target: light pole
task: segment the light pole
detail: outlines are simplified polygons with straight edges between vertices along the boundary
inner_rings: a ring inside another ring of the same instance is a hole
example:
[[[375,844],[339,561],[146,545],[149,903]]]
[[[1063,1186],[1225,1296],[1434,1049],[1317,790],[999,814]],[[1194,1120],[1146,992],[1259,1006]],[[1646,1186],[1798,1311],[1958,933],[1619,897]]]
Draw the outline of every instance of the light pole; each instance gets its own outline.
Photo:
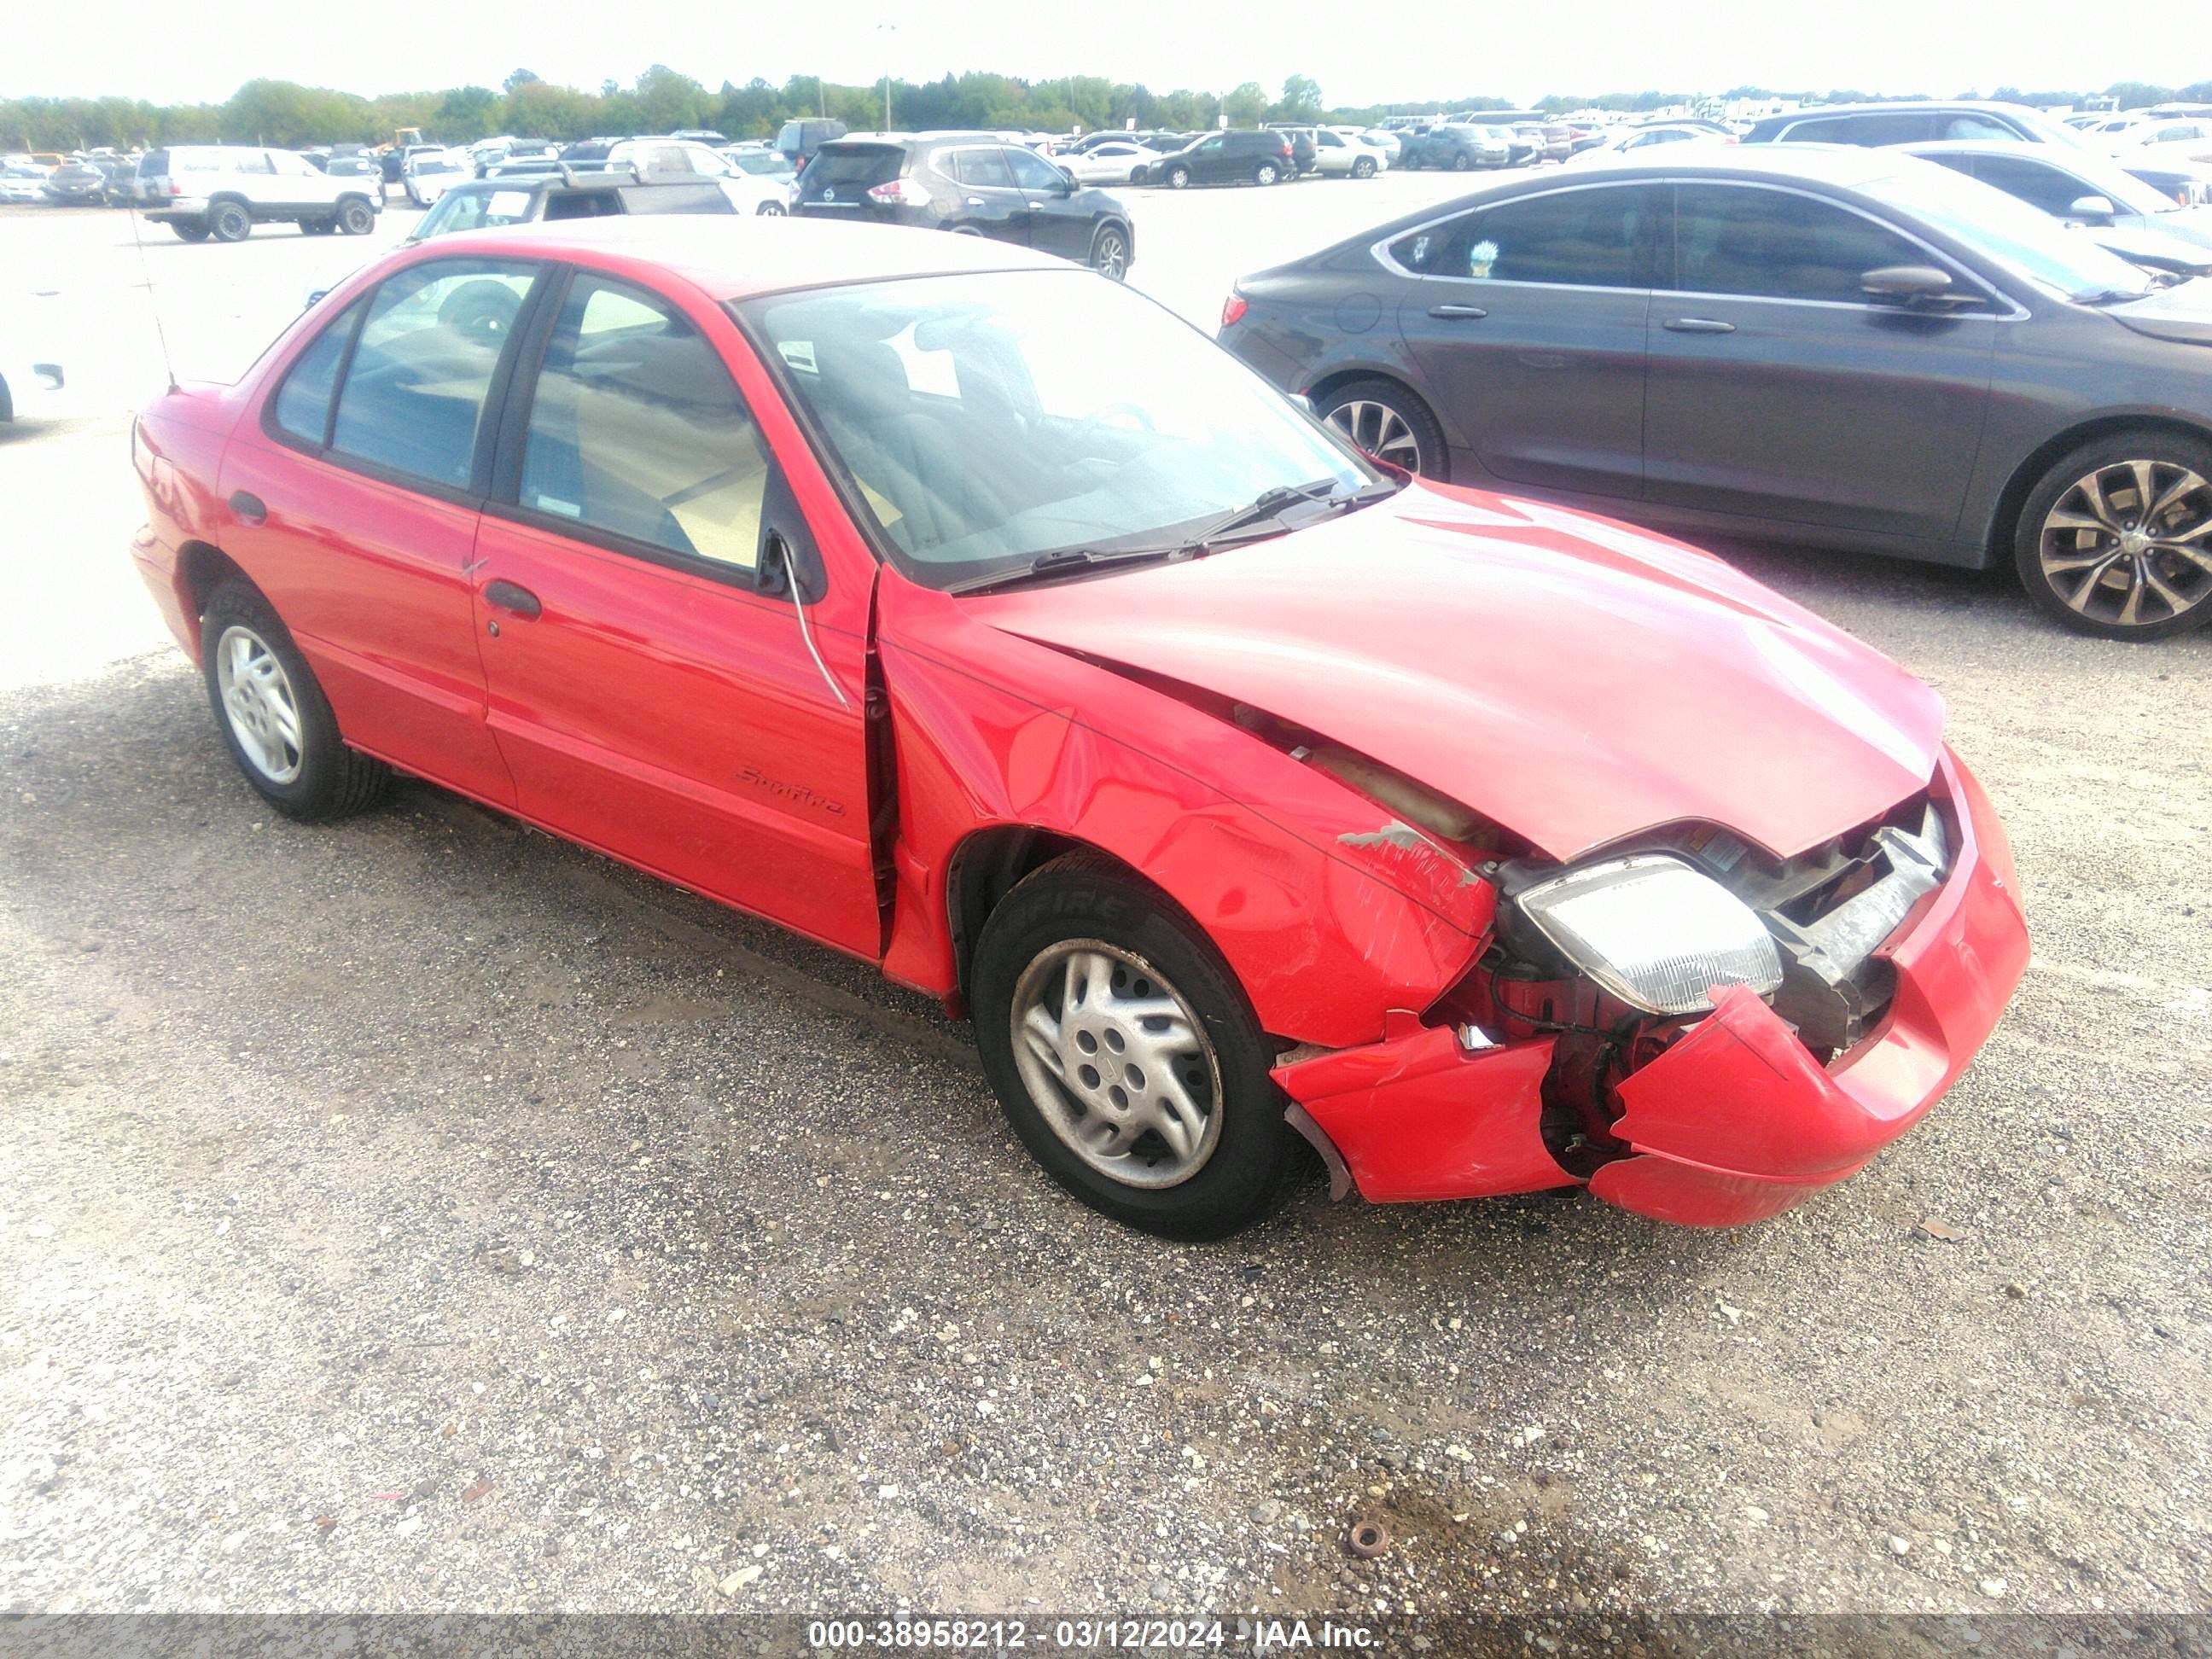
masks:
[[[888,59],[888,42],[886,46],[886,68],[884,76],[884,131],[891,131],[891,79]],[[881,23],[876,26],[878,33],[896,33],[898,27],[895,24]]]

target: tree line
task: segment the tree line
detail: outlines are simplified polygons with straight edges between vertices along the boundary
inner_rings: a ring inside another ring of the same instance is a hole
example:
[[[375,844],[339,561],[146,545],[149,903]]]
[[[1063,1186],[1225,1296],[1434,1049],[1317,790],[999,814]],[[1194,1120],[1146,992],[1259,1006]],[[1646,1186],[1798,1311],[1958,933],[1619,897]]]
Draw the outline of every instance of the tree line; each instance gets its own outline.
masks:
[[[609,79],[595,91],[551,82],[519,68],[497,89],[477,85],[373,97],[273,79],[250,80],[222,104],[163,105],[120,98],[30,98],[0,100],[0,147],[52,150],[214,141],[281,144],[388,142],[399,127],[415,127],[441,142],[464,143],[500,133],[558,139],[712,128],[731,137],[771,137],[790,118],[828,114],[860,131],[885,125],[902,130],[972,127],[1052,131],[1136,126],[1183,131],[1281,119],[1370,124],[1391,115],[1513,106],[1511,100],[1483,92],[1453,100],[1328,106],[1314,79],[1292,75],[1276,95],[1251,81],[1221,94],[1182,88],[1158,94],[1143,85],[1082,76],[1035,80],[983,72],[945,76],[941,80],[852,85],[796,76],[776,86],[760,77],[714,88],[665,65],[654,65],[627,86]],[[1532,107],[1553,113],[1592,107],[1634,112],[1697,101],[1692,94],[1650,91],[1595,95],[1547,94]],[[2103,89],[2124,108],[2174,100],[2212,101],[2212,80],[2176,88],[2128,81]],[[1802,103],[1856,101],[1875,95],[1855,90],[1788,93],[1742,85],[1721,95],[1730,100],[1790,97]],[[2039,106],[2078,105],[2093,94],[1998,88],[1989,96]]]

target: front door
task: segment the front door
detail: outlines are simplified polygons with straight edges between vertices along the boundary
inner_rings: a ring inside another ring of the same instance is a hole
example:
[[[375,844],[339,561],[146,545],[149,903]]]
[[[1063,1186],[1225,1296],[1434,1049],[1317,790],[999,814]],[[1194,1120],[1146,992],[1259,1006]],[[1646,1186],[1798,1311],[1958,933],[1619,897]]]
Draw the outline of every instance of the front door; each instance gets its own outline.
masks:
[[[1988,396],[1999,303],[1940,254],[1856,210],[1798,191],[1747,184],[1697,183],[1676,185],[1676,215],[1653,307],[1645,413],[1645,498],[1656,503],[1928,539],[1953,534],[1978,451]],[[1871,302],[1860,286],[1864,272],[1885,266],[1933,264],[1951,270],[1960,291],[1985,296],[1970,309],[1924,313]]]
[[[686,885],[871,958],[882,945],[872,861],[862,715],[866,640],[815,616],[825,582],[811,536],[761,431],[703,324],[655,293],[579,272],[553,317],[539,372],[508,416],[516,436],[482,524],[476,580],[477,623],[490,687],[490,724],[515,778],[519,810],[540,823]]]
[[[1470,482],[1469,455],[1491,478],[1523,486],[1633,499],[1638,494],[1643,434],[1649,237],[1664,200],[1660,187],[1635,184],[1565,187],[1460,214],[1401,236],[1387,251],[1399,272],[1399,322],[1407,356],[1423,391],[1443,416],[1455,450],[1454,477]]]
[[[957,226],[997,240],[1026,245],[1030,238],[1029,198],[1016,181],[1002,149],[994,146],[956,149],[942,155],[936,164],[939,172],[948,173],[958,189],[959,206],[956,219]]]
[[[1073,204],[1074,185],[1058,168],[1027,149],[1007,147],[1002,153],[1026,199],[1031,245],[1041,251],[1078,262],[1089,260],[1092,228],[1091,213]]]

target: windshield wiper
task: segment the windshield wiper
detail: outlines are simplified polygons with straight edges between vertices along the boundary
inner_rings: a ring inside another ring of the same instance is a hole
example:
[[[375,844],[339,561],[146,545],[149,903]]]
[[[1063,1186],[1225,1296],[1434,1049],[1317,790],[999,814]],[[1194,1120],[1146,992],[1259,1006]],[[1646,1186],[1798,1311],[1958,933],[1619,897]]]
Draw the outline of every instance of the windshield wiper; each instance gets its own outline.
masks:
[[[1330,511],[1346,511],[1395,493],[1401,486],[1395,480],[1387,480],[1346,491],[1340,489],[1334,479],[1324,479],[1297,486],[1279,486],[1265,492],[1250,503],[1220,518],[1183,544],[1179,552],[1189,556],[1202,556],[1227,539],[1244,539],[1237,533],[1262,526],[1273,526],[1269,535],[1291,527],[1282,521],[1281,513],[1302,501],[1316,502]]]
[[[946,591],[957,594],[992,591],[1089,568],[1170,557],[1180,550],[1171,547],[1148,547],[1109,553],[1078,547],[1058,549],[1042,554],[1017,569],[993,573],[951,585]]]
[[[2076,303],[2092,306],[2100,306],[2139,300],[2157,290],[2154,288],[2134,291],[2107,288],[2071,295]]]

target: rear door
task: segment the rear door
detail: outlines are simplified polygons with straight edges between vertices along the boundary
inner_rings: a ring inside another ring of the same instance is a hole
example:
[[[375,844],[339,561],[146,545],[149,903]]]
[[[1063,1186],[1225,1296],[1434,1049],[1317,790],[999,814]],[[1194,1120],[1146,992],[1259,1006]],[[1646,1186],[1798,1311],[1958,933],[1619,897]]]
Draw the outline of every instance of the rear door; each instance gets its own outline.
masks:
[[[528,817],[684,884],[872,958],[880,949],[861,711],[866,638],[823,612],[827,579],[784,472],[721,353],[746,351],[726,318],[687,313],[664,296],[598,274],[578,272],[532,349],[502,434],[501,472],[477,547],[476,623],[489,681],[490,725],[515,780],[517,808]],[[801,572],[801,591],[757,578],[786,550]],[[866,617],[866,593],[843,594],[836,617]],[[775,395],[747,356],[758,397]]]
[[[234,518],[225,545],[272,603],[313,665],[349,739],[414,771],[499,805],[513,802],[513,786],[486,725],[486,684],[475,637],[471,580],[481,500],[490,471],[489,431],[483,416],[511,373],[518,323],[542,269],[536,262],[476,257],[432,259],[404,267],[331,320],[292,361],[256,422],[242,422],[225,453],[218,488]]]
[[[1664,202],[1662,187],[1638,183],[1565,187],[1452,216],[1398,238],[1385,250],[1387,264],[1399,273],[1399,321],[1407,355],[1425,393],[1444,415],[1454,444],[1494,478],[1528,486],[1633,499],[1641,477],[1650,244]]]
[[[958,203],[957,224],[997,240],[1026,245],[1031,237],[1030,196],[1018,185],[1006,150],[999,146],[975,146],[939,151],[929,164],[935,172],[952,180]]]
[[[1966,312],[1924,313],[1871,303],[1859,286],[1863,272],[1886,265],[1930,264],[1950,270],[1961,290],[1987,293],[1977,280],[1933,249],[1857,208],[1796,190],[1747,183],[1686,182],[1674,186],[1675,211],[1660,261],[1661,292],[1653,305],[1645,411],[1645,497],[1655,502],[1929,539],[1953,533],[1977,453],[1989,392],[1997,314],[2012,307],[1996,299]]]

